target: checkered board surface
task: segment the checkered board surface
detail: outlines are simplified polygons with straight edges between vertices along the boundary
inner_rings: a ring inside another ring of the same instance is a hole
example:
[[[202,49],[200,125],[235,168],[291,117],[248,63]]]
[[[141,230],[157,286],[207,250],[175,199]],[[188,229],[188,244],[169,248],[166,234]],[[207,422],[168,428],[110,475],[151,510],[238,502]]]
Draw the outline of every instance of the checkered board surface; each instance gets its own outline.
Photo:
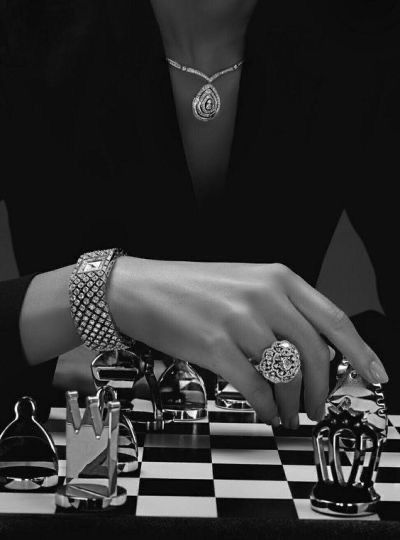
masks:
[[[128,475],[119,477],[119,484],[127,490],[128,502],[116,511],[141,516],[217,517],[252,517],[298,519],[334,519],[315,512],[310,508],[309,495],[316,478],[311,439],[313,423],[302,413],[300,419],[301,425],[297,431],[289,431],[281,427],[277,429],[255,422],[253,413],[218,410],[210,400],[208,419],[194,423],[182,422],[170,424],[160,433],[138,433],[140,449],[138,470]],[[362,519],[375,520],[400,520],[400,416],[390,416],[389,435],[381,461],[375,489],[382,497],[378,514]],[[52,514],[61,511],[55,508],[54,493],[16,493],[3,490],[0,494],[0,513],[32,513]],[[65,409],[53,409],[47,426],[55,441],[60,461],[60,483],[64,482],[65,466]],[[135,402],[135,409],[149,410],[149,402]]]

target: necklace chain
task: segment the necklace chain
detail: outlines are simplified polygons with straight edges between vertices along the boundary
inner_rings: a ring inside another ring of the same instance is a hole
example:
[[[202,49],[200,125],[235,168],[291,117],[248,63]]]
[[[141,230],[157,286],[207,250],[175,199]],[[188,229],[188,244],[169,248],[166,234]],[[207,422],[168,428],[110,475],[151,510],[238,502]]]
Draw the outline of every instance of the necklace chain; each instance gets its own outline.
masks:
[[[172,59],[167,57],[166,59],[169,65],[184,72],[187,72],[198,76],[206,80],[210,84],[220,77],[230,72],[235,71],[243,64],[244,60],[241,60],[233,65],[229,67],[217,72],[211,76],[208,76],[204,73],[194,68],[183,65]]]

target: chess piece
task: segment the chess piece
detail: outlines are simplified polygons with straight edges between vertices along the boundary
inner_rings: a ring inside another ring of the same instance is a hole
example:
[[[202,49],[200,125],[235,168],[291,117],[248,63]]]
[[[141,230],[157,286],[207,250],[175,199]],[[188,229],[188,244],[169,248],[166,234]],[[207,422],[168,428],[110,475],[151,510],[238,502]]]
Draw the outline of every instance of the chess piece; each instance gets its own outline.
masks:
[[[124,474],[134,472],[138,467],[138,446],[136,434],[132,423],[128,416],[121,411],[120,410],[119,423],[118,448],[117,455],[117,468],[118,474]],[[113,401],[117,401],[117,395],[115,390],[111,386],[106,386],[99,389],[97,396],[99,399],[99,405],[103,418],[105,416],[108,402]]]
[[[374,488],[382,448],[387,436],[387,415],[381,385],[368,383],[353,369],[347,360],[343,359],[338,369],[337,383],[327,400],[327,413],[324,419],[316,425],[313,431],[313,441],[318,480],[311,493],[311,504],[313,509],[322,513],[347,516],[363,516],[374,513],[380,498]],[[348,475],[343,464],[346,457],[351,462]]]
[[[58,482],[58,461],[55,446],[49,434],[36,418],[36,403],[31,397],[23,397],[15,404],[15,418],[3,431],[0,436],[0,486],[12,490],[35,490],[49,488],[56,486]]]
[[[217,407],[224,409],[243,410],[250,411],[254,410],[250,404],[240,392],[231,384],[219,375],[218,374],[217,378],[215,390],[215,403]]]
[[[120,403],[116,401],[108,401],[102,410],[98,397],[88,397],[86,401],[86,408],[81,419],[77,392],[67,392],[66,415],[66,483],[56,491],[56,505],[64,509],[85,510],[102,510],[119,506],[126,502],[127,494],[125,489],[117,485],[117,458]]]
[[[155,431],[162,430],[164,426],[157,380],[154,373],[154,361],[151,349],[137,342],[135,349],[104,352],[98,355],[93,361],[91,366],[94,382],[97,389],[108,386],[114,389],[121,404],[121,411],[125,418],[136,424],[143,424],[148,431]],[[134,395],[134,386],[143,376],[146,380],[150,390],[153,413],[142,413],[134,411],[133,401]]]
[[[163,419],[184,420],[192,421],[207,418],[207,398],[205,386],[201,377],[189,363],[178,359],[174,359],[173,363],[165,370],[158,381],[158,385],[161,402]]]

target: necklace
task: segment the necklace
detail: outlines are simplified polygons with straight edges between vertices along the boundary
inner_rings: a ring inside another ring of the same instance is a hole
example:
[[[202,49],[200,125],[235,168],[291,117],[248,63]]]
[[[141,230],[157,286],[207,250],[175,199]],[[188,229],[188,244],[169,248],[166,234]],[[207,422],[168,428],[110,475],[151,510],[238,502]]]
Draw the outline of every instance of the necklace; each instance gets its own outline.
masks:
[[[202,121],[208,121],[214,119],[220,111],[221,105],[221,99],[216,88],[212,83],[217,79],[226,74],[235,71],[243,64],[244,60],[242,60],[232,66],[219,71],[211,76],[208,76],[202,72],[196,69],[182,65],[175,61],[167,57],[166,59],[169,65],[179,70],[196,75],[206,80],[207,84],[202,87],[193,99],[192,104],[192,110],[195,118]]]

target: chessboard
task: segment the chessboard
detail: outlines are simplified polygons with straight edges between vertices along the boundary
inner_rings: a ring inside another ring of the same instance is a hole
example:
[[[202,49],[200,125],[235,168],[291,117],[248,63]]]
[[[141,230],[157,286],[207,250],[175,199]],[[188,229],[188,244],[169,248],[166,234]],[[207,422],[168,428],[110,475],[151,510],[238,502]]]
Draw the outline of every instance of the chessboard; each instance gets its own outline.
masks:
[[[118,478],[118,483],[127,490],[128,498],[126,505],[112,511],[139,516],[202,517],[258,517],[290,520],[305,519],[340,519],[316,513],[311,509],[309,496],[316,479],[311,436],[314,423],[304,414],[300,414],[300,428],[295,431],[272,427],[257,422],[253,412],[228,411],[217,408],[212,400],[208,402],[208,418],[197,422],[176,422],[167,424],[162,432],[145,432],[138,429],[139,462],[137,471]],[[400,415],[391,415],[388,437],[381,460],[375,488],[381,497],[377,514],[355,520],[400,520]],[[34,492],[11,492],[3,489],[0,493],[0,513],[15,514],[55,514],[63,511],[56,508],[54,493]],[[60,469],[59,485],[64,482],[65,468],[65,409],[53,408],[47,426],[57,447]],[[150,412],[150,402],[135,400],[135,409]]]

